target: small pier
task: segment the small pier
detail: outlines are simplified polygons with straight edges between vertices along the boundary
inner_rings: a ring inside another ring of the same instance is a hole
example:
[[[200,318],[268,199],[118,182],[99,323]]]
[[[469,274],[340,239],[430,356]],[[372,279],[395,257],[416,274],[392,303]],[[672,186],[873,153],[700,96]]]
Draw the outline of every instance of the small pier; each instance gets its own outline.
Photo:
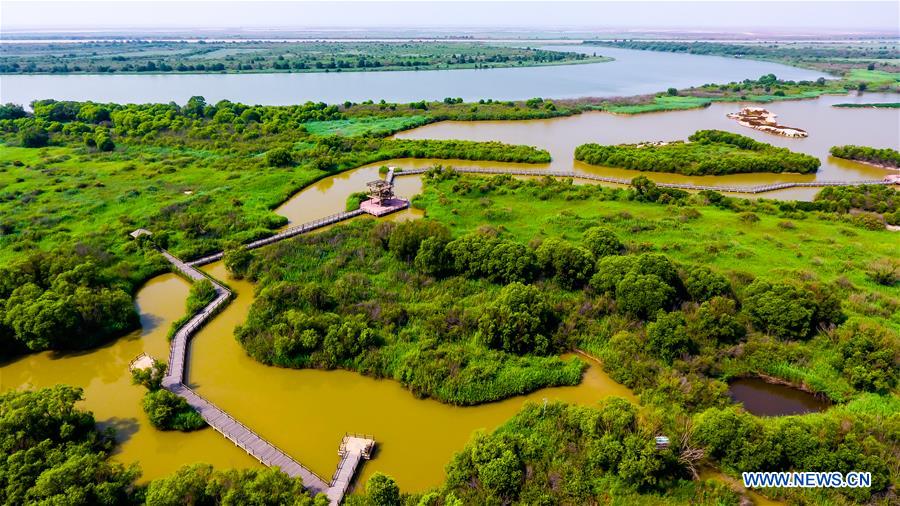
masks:
[[[361,459],[370,459],[375,445],[374,437],[370,435],[345,434],[339,447],[338,453],[341,459],[331,480],[331,485],[327,493],[329,500],[333,502],[339,502],[348,489]]]

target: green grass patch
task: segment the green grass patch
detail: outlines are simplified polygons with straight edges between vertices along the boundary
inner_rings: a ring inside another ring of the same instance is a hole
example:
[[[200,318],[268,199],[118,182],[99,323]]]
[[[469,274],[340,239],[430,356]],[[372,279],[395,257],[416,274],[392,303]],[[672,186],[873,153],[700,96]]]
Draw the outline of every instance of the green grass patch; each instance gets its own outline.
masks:
[[[427,116],[413,115],[414,116],[381,117],[362,117],[338,120],[308,122],[303,125],[309,133],[316,135],[327,135],[358,136],[363,135],[386,136],[404,130],[424,125],[430,121]]]

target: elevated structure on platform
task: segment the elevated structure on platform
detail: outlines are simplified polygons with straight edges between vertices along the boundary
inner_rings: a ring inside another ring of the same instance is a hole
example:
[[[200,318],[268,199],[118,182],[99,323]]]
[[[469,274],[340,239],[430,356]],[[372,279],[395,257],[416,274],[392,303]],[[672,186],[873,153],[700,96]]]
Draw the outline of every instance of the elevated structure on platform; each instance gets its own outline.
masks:
[[[389,180],[377,180],[367,183],[369,199],[360,203],[360,209],[368,214],[379,217],[404,209],[409,207],[409,201],[405,199],[395,196],[391,177]]]

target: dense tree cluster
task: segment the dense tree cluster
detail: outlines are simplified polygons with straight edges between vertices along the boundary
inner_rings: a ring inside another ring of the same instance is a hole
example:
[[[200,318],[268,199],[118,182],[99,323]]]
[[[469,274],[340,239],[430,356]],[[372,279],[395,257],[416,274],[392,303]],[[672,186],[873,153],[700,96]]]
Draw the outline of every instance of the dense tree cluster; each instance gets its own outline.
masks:
[[[858,161],[874,164],[896,169],[900,167],[900,152],[890,148],[874,148],[866,146],[845,145],[843,146],[833,146],[830,150],[830,154],[835,157]]]
[[[539,288],[527,284],[541,275],[532,248],[485,234],[468,234],[452,241],[446,227],[429,219],[400,223],[363,221],[299,240],[292,248],[266,251],[266,259],[254,258],[245,274],[262,285],[246,323],[237,330],[237,337],[250,355],[261,361],[287,367],[338,367],[395,378],[417,395],[434,397],[454,404],[473,404],[524,393],[546,385],[570,384],[579,380],[584,364],[577,360],[562,360],[553,355],[570,347],[568,333],[559,331],[559,311]],[[303,282],[283,281],[295,278],[294,269],[304,269]],[[324,240],[329,244],[327,250],[320,249]],[[431,296],[421,292],[427,286]],[[427,276],[438,276],[426,283]]]
[[[161,384],[166,372],[166,364],[153,359],[152,365],[146,368],[137,368],[132,371],[132,383],[144,386],[148,390],[142,401],[142,407],[152,425],[159,430],[167,430],[192,431],[205,427],[206,423],[198,413],[184,399],[169,391],[162,388]]]
[[[134,466],[126,468],[107,459],[114,446],[113,434],[99,432],[92,415],[76,408],[74,404],[82,399],[81,389],[60,385],[52,388],[32,391],[12,391],[0,395],[0,503],[10,504],[114,505],[130,503],[139,470]]]
[[[624,399],[612,398],[602,402],[598,408],[571,406],[554,402],[548,405],[526,404],[522,411],[491,434],[479,434],[448,464],[446,485],[429,495],[434,505],[442,499],[444,504],[586,504],[598,502],[659,503],[729,504],[736,500],[734,493],[724,487],[706,483],[689,483],[689,469],[678,457],[684,449],[677,444],[665,450],[656,450],[653,438],[661,423],[670,424],[651,412],[642,412]],[[684,487],[687,500],[679,499],[671,491]]]
[[[147,488],[145,495],[146,506],[166,506],[216,504],[235,506],[242,505],[282,505],[305,506],[326,506],[329,500],[323,495],[312,498],[304,488],[300,478],[291,478],[276,468],[233,470],[216,470],[206,464],[196,464],[183,467],[170,476],[152,481]]]
[[[57,43],[11,44],[0,58],[0,73],[193,73],[328,72],[470,68],[487,68],[589,61],[602,61],[582,53],[535,48],[513,47],[461,41],[450,43],[399,41],[394,42],[306,41],[301,43],[285,41],[205,41],[199,44],[182,41],[92,41],[66,45],[64,52]]]
[[[709,457],[720,463],[725,469],[736,471],[791,471],[796,470],[830,472],[836,471],[845,473],[862,469],[872,473],[872,488],[842,489],[841,493],[861,502],[870,498],[872,494],[882,491],[890,485],[890,447],[877,439],[893,429],[877,421],[875,414],[861,414],[857,423],[847,423],[844,414],[832,412],[804,417],[779,417],[763,419],[730,407],[726,408],[713,408],[697,415],[694,421],[694,438],[707,452]]]
[[[90,256],[42,254],[38,253],[0,269],[0,340],[5,354],[13,354],[25,350],[31,351],[73,349],[90,347],[138,326],[138,318],[132,302],[128,284],[112,278],[98,265],[104,261]]]
[[[678,173],[688,175],[719,175],[739,173],[770,172],[814,173],[821,163],[817,158],[759,142],[741,135],[715,130],[700,130],[691,135],[688,143],[677,141],[667,143],[614,145],[584,144],[576,148],[575,159],[589,164],[624,168],[643,171]]]

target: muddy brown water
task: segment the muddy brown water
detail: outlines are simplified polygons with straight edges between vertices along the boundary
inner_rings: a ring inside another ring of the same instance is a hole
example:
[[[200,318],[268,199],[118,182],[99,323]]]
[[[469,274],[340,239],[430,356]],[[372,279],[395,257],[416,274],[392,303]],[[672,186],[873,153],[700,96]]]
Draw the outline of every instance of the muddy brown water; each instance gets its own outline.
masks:
[[[754,415],[763,416],[776,416],[795,415],[823,411],[831,405],[826,401],[814,395],[786,385],[770,383],[758,378],[742,378],[729,383],[729,396],[736,402],[742,403],[745,409]]]
[[[865,93],[861,95],[825,96],[812,100],[785,101],[762,105],[778,116],[778,122],[806,130],[810,137],[797,139],[767,133],[743,126],[726,117],[727,113],[738,111],[748,103],[713,103],[708,108],[633,115],[619,115],[602,112],[589,112],[574,116],[542,120],[517,121],[441,122],[398,133],[395,137],[409,139],[449,139],[502,142],[535,146],[549,151],[552,157],[550,164],[512,164],[453,162],[455,166],[476,167],[488,166],[569,171],[628,179],[643,174],[658,182],[752,186],[782,182],[809,182],[817,180],[861,180],[880,179],[897,172],[832,157],[827,153],[832,145],[853,144],[900,150],[900,109],[836,108],[831,106],[836,103],[888,102],[897,100],[898,94]],[[593,166],[573,160],[576,146],[586,143],[612,144],[657,141],[685,140],[694,132],[702,129],[720,129],[744,135],[763,142],[816,156],[823,161],[818,173],[808,175],[756,173],[721,176],[685,176],[676,174],[648,173],[617,168]],[[820,189],[800,188],[760,194],[766,198],[799,199],[809,200]]]

